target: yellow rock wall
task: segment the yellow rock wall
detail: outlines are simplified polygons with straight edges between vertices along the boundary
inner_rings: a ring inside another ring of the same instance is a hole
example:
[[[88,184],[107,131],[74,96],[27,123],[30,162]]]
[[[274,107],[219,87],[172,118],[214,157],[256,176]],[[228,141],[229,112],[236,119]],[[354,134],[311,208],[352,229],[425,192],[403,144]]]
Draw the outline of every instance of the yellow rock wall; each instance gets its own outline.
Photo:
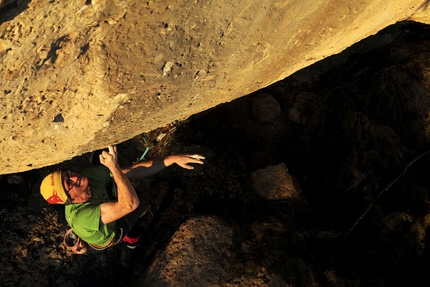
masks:
[[[338,52],[398,21],[409,20],[430,23],[429,0],[380,0],[376,1],[312,0],[278,1],[274,0],[162,1],[47,1],[16,1],[17,5],[0,6],[0,72],[2,114],[0,120],[0,174],[19,172],[60,162],[92,150],[123,141],[143,132],[157,128],[250,93],[282,79],[301,69]]]

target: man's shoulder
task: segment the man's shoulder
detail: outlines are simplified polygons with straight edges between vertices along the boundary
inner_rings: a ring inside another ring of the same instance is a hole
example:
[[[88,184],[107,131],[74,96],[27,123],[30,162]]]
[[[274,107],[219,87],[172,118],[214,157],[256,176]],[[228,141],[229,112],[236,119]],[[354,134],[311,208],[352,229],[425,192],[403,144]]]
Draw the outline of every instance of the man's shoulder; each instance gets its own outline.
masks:
[[[93,204],[89,202],[84,202],[86,203],[73,204],[67,205],[65,210],[66,220],[70,223],[75,223],[81,221],[86,221],[91,218],[95,216],[98,217],[100,216],[100,205],[98,204]]]
[[[81,215],[89,213],[92,213],[100,209],[100,204],[96,204],[89,202],[83,202],[85,203],[80,203],[67,205],[65,211],[67,216],[68,215],[74,216],[78,215]]]

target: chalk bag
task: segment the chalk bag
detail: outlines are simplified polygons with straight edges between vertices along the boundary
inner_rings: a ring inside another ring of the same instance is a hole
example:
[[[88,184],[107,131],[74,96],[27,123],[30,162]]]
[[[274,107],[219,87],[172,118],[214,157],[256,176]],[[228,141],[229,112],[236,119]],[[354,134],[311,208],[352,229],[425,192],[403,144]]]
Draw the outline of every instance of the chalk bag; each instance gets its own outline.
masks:
[[[68,249],[72,250],[73,253],[78,254],[83,254],[86,252],[87,248],[84,241],[81,240],[80,237],[75,234],[72,229],[69,229],[66,233],[64,237],[64,243],[67,247]]]

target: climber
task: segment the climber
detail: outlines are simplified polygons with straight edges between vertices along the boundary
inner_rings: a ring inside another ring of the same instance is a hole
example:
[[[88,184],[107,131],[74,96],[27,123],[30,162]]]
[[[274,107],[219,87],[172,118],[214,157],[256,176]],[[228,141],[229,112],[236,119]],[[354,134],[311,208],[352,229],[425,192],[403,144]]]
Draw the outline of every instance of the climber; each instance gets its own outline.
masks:
[[[203,164],[204,157],[198,154],[188,155],[173,155],[160,159],[143,161],[126,168],[120,168],[117,162],[117,153],[116,146],[109,146],[107,151],[102,151],[99,156],[100,164],[86,169],[80,173],[76,173],[69,170],[52,172],[41,182],[40,191],[43,197],[51,204],[65,204],[65,214],[66,220],[76,235],[95,249],[103,249],[114,245],[122,240],[130,247],[137,244],[139,232],[137,226],[133,227],[139,219],[146,213],[149,202],[148,194],[140,199],[131,183],[130,179],[138,177],[145,177],[156,173],[169,166],[176,164],[185,169],[193,169],[192,164]],[[116,190],[117,199],[109,199],[109,193],[113,186]]]

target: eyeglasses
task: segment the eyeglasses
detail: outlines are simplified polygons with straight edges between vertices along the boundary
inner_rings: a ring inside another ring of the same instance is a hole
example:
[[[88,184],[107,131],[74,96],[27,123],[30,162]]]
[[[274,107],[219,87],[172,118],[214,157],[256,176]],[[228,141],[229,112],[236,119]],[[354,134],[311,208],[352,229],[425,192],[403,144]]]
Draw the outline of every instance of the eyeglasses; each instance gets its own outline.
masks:
[[[64,179],[63,181],[64,189],[66,194],[68,198],[68,199],[65,204],[71,203],[73,200],[69,193],[70,190],[76,185],[76,181],[75,181],[70,178],[72,175],[70,171],[71,170],[66,170],[68,171],[64,171],[64,174],[66,178],[65,182],[67,185],[67,187],[64,183]]]
[[[70,178],[71,176],[70,171],[66,171],[67,182],[66,180],[66,182],[69,187],[67,190],[67,194],[76,184],[76,181],[75,181]]]

